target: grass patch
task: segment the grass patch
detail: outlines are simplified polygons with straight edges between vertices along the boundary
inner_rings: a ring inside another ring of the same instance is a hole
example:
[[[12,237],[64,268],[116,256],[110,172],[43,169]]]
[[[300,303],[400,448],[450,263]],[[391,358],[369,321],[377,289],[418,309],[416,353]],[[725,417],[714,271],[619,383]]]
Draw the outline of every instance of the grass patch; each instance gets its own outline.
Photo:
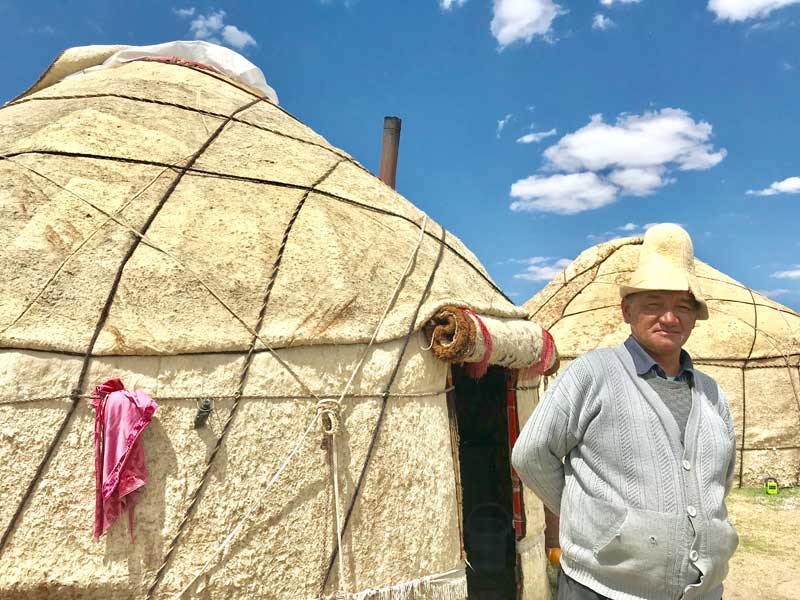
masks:
[[[777,495],[770,495],[766,494],[763,488],[734,488],[731,492],[730,499],[736,501],[753,502],[760,505],[769,506],[776,508],[781,508],[787,505],[793,507],[797,505],[800,500],[800,487],[789,487],[785,488],[780,488]]]
[[[768,541],[754,538],[744,535],[740,535],[739,545],[736,552],[748,554],[761,554],[774,555],[775,551],[774,545],[769,543]]]

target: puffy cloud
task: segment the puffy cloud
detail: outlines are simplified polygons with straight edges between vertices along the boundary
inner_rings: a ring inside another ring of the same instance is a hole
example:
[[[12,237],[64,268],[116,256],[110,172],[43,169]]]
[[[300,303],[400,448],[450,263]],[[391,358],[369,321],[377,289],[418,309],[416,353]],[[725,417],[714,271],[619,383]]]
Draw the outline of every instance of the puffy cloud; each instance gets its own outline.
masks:
[[[225,25],[222,30],[222,38],[227,44],[238,49],[243,49],[249,45],[256,46],[257,44],[252,35],[246,31],[241,30],[232,25]]]
[[[240,50],[252,45],[257,46],[255,38],[248,32],[240,29],[234,25],[225,24],[226,13],[221,10],[216,11],[212,11],[204,15],[200,14],[191,20],[190,29],[195,39],[200,39],[219,44],[224,44]],[[189,9],[180,9],[175,11],[179,16],[190,17],[195,14],[194,8]]]
[[[194,35],[195,39],[209,39],[219,33],[223,27],[226,13],[222,10],[218,11],[212,11],[206,15],[199,15],[190,22],[190,30]]]
[[[774,272],[770,274],[770,277],[780,279],[800,279],[800,265],[796,265],[792,269]]]
[[[659,187],[672,180],[665,181],[662,176],[664,169],[663,167],[650,167],[648,168],[629,168],[617,169],[611,172],[608,176],[608,180],[620,187],[624,193],[635,196],[645,196],[653,193]]]
[[[512,209],[572,214],[601,207],[615,201],[618,195],[645,196],[651,194],[660,187],[675,181],[671,174],[676,171],[705,170],[717,165],[726,155],[726,149],[716,150],[710,142],[713,127],[704,121],[697,122],[684,110],[667,108],[638,115],[623,114],[612,124],[604,122],[602,115],[592,115],[589,124],[563,137],[544,151],[543,171],[558,174],[547,176],[533,176],[518,181],[511,186]]]
[[[545,132],[534,132],[526,134],[518,138],[515,142],[523,144],[537,143],[546,138],[557,134],[556,128]]]
[[[466,2],[466,0],[439,0],[439,4],[441,9],[445,11],[448,11],[455,7],[455,8],[459,8],[463,6]]]
[[[527,265],[525,271],[515,274],[513,278],[531,281],[548,281],[552,279],[562,272],[572,261],[570,259],[562,258],[557,259],[550,257],[537,256],[526,259],[513,261]]]
[[[513,43],[521,41],[525,43],[530,43],[534,37],[539,36],[546,39],[551,39],[551,27],[554,20],[566,12],[551,0],[494,0],[493,7],[493,17],[490,28],[501,49]]]
[[[709,0],[707,8],[715,14],[718,19],[733,22],[740,22],[750,19],[767,17],[774,11],[791,5],[800,3],[800,0]]]
[[[760,190],[748,190],[746,193],[750,195],[767,196],[775,195],[784,193],[791,194],[800,193],[800,177],[790,177],[781,181],[774,182],[767,188]]]
[[[607,17],[600,13],[596,13],[593,18],[592,24],[592,28],[595,29],[604,31],[616,26],[615,22],[611,19]]]
[[[600,4],[604,6],[609,7],[615,4],[626,4],[639,3],[641,0],[600,0]]]
[[[192,7],[187,7],[189,8],[185,8],[177,9],[173,8],[173,12],[180,17],[184,17],[186,18],[194,16],[196,8]]]
[[[658,223],[648,223],[641,226],[630,222],[623,225],[616,227],[614,231],[607,231],[601,234],[588,234],[586,238],[594,243],[599,243],[625,237],[640,237],[644,235],[646,231]]]
[[[496,134],[498,138],[500,138],[502,131],[512,118],[514,116],[511,114],[506,114],[503,118],[497,121]]]
[[[587,170],[595,171],[610,168],[663,168],[670,163],[680,170],[703,170],[714,166],[724,159],[727,150],[714,151],[709,141],[712,133],[712,126],[706,122],[695,122],[687,112],[679,109],[666,108],[659,111],[638,115],[622,114],[614,124],[605,123],[601,114],[592,116],[589,124],[571,134],[566,135],[556,144],[547,149],[544,154],[550,167],[560,170],[572,171]]]
[[[560,174],[548,176],[531,176],[516,182],[511,186],[511,197],[517,199],[510,205],[513,211],[540,211],[561,214],[573,214],[597,208],[612,203],[616,200],[618,189],[591,172]]]

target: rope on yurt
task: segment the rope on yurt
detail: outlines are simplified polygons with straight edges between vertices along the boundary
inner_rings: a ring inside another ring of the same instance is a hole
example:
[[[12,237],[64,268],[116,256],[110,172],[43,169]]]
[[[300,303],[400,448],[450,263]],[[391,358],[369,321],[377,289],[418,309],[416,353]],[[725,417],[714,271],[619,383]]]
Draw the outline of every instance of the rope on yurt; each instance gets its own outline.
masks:
[[[226,119],[226,114],[168,101],[134,96],[124,94],[104,92],[106,93],[80,94],[59,96],[29,97],[4,105],[0,110],[8,106],[17,105],[29,102],[94,99],[113,98],[174,108],[217,118]],[[244,125],[325,150],[351,163],[355,162],[350,157],[333,147],[296,136],[268,127],[239,118],[231,118],[232,122]]]
[[[753,311],[753,338],[751,346],[747,356],[741,367],[742,375],[742,448],[740,456],[739,473],[739,487],[741,488],[743,484],[744,449],[745,447],[747,419],[746,404],[746,370],[748,361],[752,358],[753,353],[758,336],[758,311],[752,290],[748,288],[747,290],[751,298]]]
[[[346,532],[352,515],[355,504],[359,496],[369,464],[374,453],[378,436],[384,420],[388,403],[389,394],[400,367],[410,340],[415,330],[416,323],[420,310],[431,290],[434,278],[442,261],[446,240],[447,231],[442,227],[441,237],[439,241],[439,251],[426,285],[420,298],[410,322],[408,331],[405,337],[397,359],[383,392],[381,404],[375,427],[369,444],[364,462],[355,485],[342,528],[342,533]],[[338,545],[332,552],[318,594],[322,595],[329,580],[339,550]]]
[[[379,321],[367,346],[365,346],[338,400],[334,402],[328,401],[321,401],[318,406],[322,416],[327,419],[327,424],[323,421],[325,432],[331,439],[335,516],[335,521],[337,533],[337,548],[343,554],[342,543],[342,531],[340,500],[338,473],[338,452],[336,436],[339,429],[339,420],[342,401],[349,391],[354,379],[360,371],[369,352],[374,344],[381,329],[389,313],[395,305],[401,291],[416,261],[426,233],[427,219],[427,214],[423,219],[420,229],[420,235],[414,250],[410,256],[403,272]],[[343,592],[346,584],[343,555],[338,561],[339,575],[339,592]]]
[[[206,562],[190,581],[174,596],[174,600],[180,599],[202,575],[215,560],[218,555],[223,552],[245,524],[252,513],[256,510],[267,493],[283,472],[296,454],[302,446],[311,431],[317,423],[319,416],[318,412],[312,419],[307,427],[284,460],[263,489],[256,500],[251,505],[240,520]]]
[[[225,120],[192,156],[167,188],[159,202],[143,225],[140,235],[135,237],[125,254],[115,277],[83,359],[82,365],[78,381],[72,393],[73,397],[71,405],[49,445],[11,519],[0,540],[0,553],[2,553],[6,543],[43,472],[61,439],[79,404],[79,396],[84,386],[94,346],[106,321],[123,273],[125,266],[143,239],[148,229],[177,187],[185,173],[221,133],[229,121]],[[232,113],[232,116],[254,105],[257,100],[245,104]]]
[[[0,331],[0,334],[4,333],[20,321],[41,297],[67,264],[92,238],[110,222],[123,212],[130,204],[156,183],[161,176],[168,171],[175,167],[164,167],[154,178],[128,200],[121,205],[109,215],[107,215],[105,220],[93,230],[78,244],[74,250],[67,255],[51,276],[50,276],[41,289],[14,320]],[[10,162],[27,169],[44,178],[61,189],[66,189],[45,175],[13,159],[8,159]],[[192,156],[188,156],[184,158],[187,160]]]
[[[175,168],[179,167],[158,161],[80,153],[57,150],[28,150],[0,155],[0,160],[8,160],[15,157],[30,154],[115,161],[130,164]],[[305,185],[240,175],[222,173],[194,167],[185,170],[193,174],[203,175],[235,181],[240,181],[283,188],[307,191],[312,189]],[[314,189],[314,193],[370,211],[401,219],[418,228],[418,225],[411,217],[382,208],[362,203],[324,190]],[[458,250],[446,242],[445,247],[450,251],[495,291],[510,301],[506,295],[493,281],[465,256]],[[89,201],[82,198],[80,199],[100,212],[104,212]],[[433,233],[427,232],[428,237],[436,239]],[[126,224],[115,219],[118,224],[130,227]],[[63,188],[67,193],[72,191]],[[153,245],[148,241],[148,245]]]
[[[309,395],[300,394],[296,395],[242,395],[243,400],[267,401],[288,400],[334,400],[339,398],[339,394],[327,394]],[[232,400],[236,398],[235,394],[224,395],[216,394],[208,394],[197,396],[163,396],[151,395],[153,399],[159,402],[171,401],[175,402],[186,401],[197,402],[203,400]],[[67,400],[73,397],[69,394],[48,396],[40,396],[28,398],[0,398],[0,406],[41,402]],[[439,396],[453,390],[454,386],[449,386],[441,390],[421,392],[394,393],[393,398],[415,398]],[[348,394],[347,399],[359,399],[378,398],[382,397],[382,392],[370,394]],[[87,394],[80,394],[80,399],[91,399],[93,395]]]
[[[268,278],[263,300],[255,327],[251,331],[252,337],[240,376],[234,400],[222,430],[211,453],[207,459],[203,473],[174,536],[146,594],[147,599],[151,598],[162,579],[167,567],[188,523],[191,518],[208,481],[208,477],[218,451],[223,445],[239,406],[250,367],[252,363],[253,351],[260,338],[260,332],[277,275],[282,263],[283,255],[292,229],[303,206],[314,188],[325,180],[342,161],[338,161],[319,177],[298,202],[284,230],[281,243]],[[281,362],[308,393],[313,394],[308,387],[280,357],[273,350],[273,355]]]
[[[743,487],[743,469],[745,446],[746,418],[747,413],[746,404],[746,371],[744,366],[742,366],[741,371],[742,393],[742,436],[740,453],[739,472],[739,488]]]
[[[25,165],[12,161],[53,183],[61,189],[75,197],[129,230],[138,239],[156,251],[167,256],[190,275],[216,300],[225,308],[227,312],[243,326],[250,334],[254,336],[265,346],[264,351],[270,352],[273,356],[289,373],[306,392],[316,398],[316,396],[267,342],[263,340],[255,330],[247,324],[241,316],[236,313],[202,277],[172,253],[157,244],[122,218],[117,217],[56,182],[47,176]],[[63,352],[58,353],[92,358],[96,356],[90,353],[86,354]],[[309,193],[316,190],[312,188],[304,188]],[[9,160],[9,158],[0,156],[0,160],[5,159]]]
[[[353,397],[348,394],[353,382],[360,371],[368,354],[375,342],[388,314],[395,305],[403,286],[415,263],[424,238],[427,222],[427,215],[421,224],[421,233],[416,245],[368,344],[363,350],[341,394],[335,399],[319,399],[317,403],[317,412],[301,438],[262,491],[220,546],[215,551],[187,585],[173,599],[180,599],[202,575],[214,561],[218,555],[224,551],[244,525],[251,514],[260,504],[267,492],[278,478],[302,444],[319,418],[323,423],[323,432],[331,438],[333,467],[333,480],[337,537],[337,547],[342,548],[342,535],[338,467],[338,454],[336,446],[336,435],[340,429],[339,414],[344,397]],[[345,561],[339,560],[340,587],[345,584],[343,565]],[[288,226],[284,240],[292,227]],[[278,272],[276,267],[271,276]],[[259,323],[264,319],[262,314]],[[294,213],[300,212],[298,207]],[[270,284],[268,291],[273,288]]]

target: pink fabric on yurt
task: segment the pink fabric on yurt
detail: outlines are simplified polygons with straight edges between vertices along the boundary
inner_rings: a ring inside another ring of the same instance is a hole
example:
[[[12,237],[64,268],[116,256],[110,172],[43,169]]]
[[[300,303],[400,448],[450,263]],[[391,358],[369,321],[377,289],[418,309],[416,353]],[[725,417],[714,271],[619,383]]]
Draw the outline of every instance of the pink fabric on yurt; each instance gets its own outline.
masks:
[[[148,473],[145,463],[144,451],[140,437],[158,407],[154,400],[146,393],[140,390],[127,391],[120,379],[111,379],[96,387],[92,403],[96,411],[94,439],[95,449],[96,501],[94,536],[96,540],[108,530],[124,511],[128,510],[130,535],[133,542],[133,523],[134,507],[138,501],[141,489],[148,482]]]

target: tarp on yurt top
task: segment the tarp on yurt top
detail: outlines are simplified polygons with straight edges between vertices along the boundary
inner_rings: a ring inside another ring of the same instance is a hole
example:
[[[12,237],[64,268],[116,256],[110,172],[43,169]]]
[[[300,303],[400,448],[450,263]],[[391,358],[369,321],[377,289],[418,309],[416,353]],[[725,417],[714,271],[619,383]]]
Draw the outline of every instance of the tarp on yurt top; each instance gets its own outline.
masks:
[[[739,485],[761,485],[766,477],[776,477],[781,485],[800,484],[800,315],[740,283],[696,258],[696,270],[710,313],[708,321],[699,321],[686,346],[696,366],[716,379],[728,396],[734,418],[739,452]],[[546,327],[553,335],[562,359],[562,368],[572,359],[592,349],[620,344],[630,333],[630,327],[622,320],[618,287],[637,266],[642,238],[624,238],[593,246],[582,253],[546,286],[524,305],[532,319]]]
[[[205,65],[168,57],[136,60],[93,70],[121,47],[89,47],[65,51],[30,91],[0,110],[0,597],[171,598],[202,572],[187,594],[205,598],[320,598],[340,591],[366,598],[389,591],[405,598],[464,598],[466,591],[455,450],[447,403],[447,363],[439,358],[424,327],[443,306],[472,309],[470,345],[460,359],[518,369],[541,365],[543,332],[502,294],[473,254],[456,238],[347,155],[251,87]],[[111,376],[152,395],[160,407],[141,437],[151,477],[136,507],[134,544],[120,523],[96,543],[91,534],[95,498],[92,389]],[[544,581],[542,542],[535,534],[525,547],[526,590]],[[213,407],[206,426],[194,430],[195,416],[207,400]],[[321,432],[318,421],[339,415],[336,437]],[[525,406],[533,406],[536,391],[523,391]],[[240,530],[222,551],[228,533]]]

